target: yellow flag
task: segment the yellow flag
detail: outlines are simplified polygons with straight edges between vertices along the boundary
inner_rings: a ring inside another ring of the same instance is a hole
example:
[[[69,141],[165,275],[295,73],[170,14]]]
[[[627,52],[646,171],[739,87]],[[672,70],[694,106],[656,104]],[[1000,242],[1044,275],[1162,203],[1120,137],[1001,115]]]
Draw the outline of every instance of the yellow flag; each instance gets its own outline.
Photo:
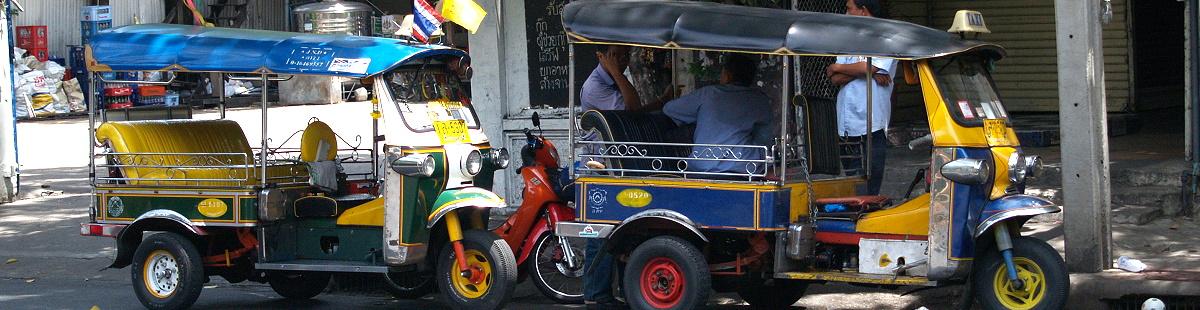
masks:
[[[477,32],[478,28],[486,14],[485,10],[473,0],[444,0],[440,2],[441,10],[441,14],[444,18],[460,25],[467,29],[473,34]]]

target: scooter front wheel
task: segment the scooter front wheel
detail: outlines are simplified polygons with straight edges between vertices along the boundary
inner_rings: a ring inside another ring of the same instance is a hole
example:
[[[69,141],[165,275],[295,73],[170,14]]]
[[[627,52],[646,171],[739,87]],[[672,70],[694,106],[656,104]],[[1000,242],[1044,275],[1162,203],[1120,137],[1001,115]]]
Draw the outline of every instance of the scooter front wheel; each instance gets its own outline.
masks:
[[[1019,237],[1012,240],[1013,261],[1018,274],[1019,284],[1009,280],[1006,265],[1000,252],[995,249],[988,250],[975,267],[972,276],[976,300],[985,309],[1063,309],[1068,298],[1069,286],[1069,279],[1064,261],[1055,249],[1043,241],[1029,237]]]
[[[502,309],[510,298],[516,285],[516,262],[511,250],[505,242],[490,231],[471,230],[463,233],[462,245],[464,258],[468,268],[466,272],[460,270],[451,241],[447,242],[439,253],[436,277],[438,288],[453,309]]]
[[[530,273],[535,285],[542,294],[558,303],[567,304],[576,304],[583,301],[584,240],[577,238],[561,238],[548,231],[538,238],[530,258],[526,260],[526,268]],[[570,248],[573,255],[566,255],[562,239],[568,240],[565,246]],[[569,256],[573,258],[571,262],[566,261]]]

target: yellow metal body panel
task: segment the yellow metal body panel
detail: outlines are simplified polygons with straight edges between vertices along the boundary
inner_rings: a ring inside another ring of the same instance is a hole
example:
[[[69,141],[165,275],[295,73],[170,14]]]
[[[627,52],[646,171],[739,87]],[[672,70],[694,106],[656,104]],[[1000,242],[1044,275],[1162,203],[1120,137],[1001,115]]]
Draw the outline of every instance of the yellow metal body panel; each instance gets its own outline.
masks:
[[[937,284],[923,277],[899,276],[842,272],[788,272],[784,273],[778,273],[774,276],[778,278],[798,280],[824,281],[891,285],[932,286]]]
[[[994,174],[993,186],[990,192],[990,199],[998,199],[1004,196],[1007,190],[1011,185],[1008,166],[1009,166],[1009,158],[1017,150],[1011,147],[996,147],[991,149],[994,165]]]
[[[346,210],[337,218],[336,225],[366,226],[375,226],[382,227],[384,224],[384,215],[385,199],[381,197]]]
[[[312,121],[304,130],[301,138],[300,155],[302,161],[307,162],[316,162],[320,159],[327,160],[335,160],[337,151],[337,146],[336,135],[330,127],[326,123],[319,121]],[[326,143],[328,148],[323,156],[319,155],[320,146],[322,142]]]
[[[929,235],[929,219],[930,195],[926,193],[903,203],[893,208],[869,213],[857,222],[856,231],[862,233],[896,234],[907,235]]]
[[[1017,146],[1018,142],[1015,132],[1010,127],[1007,131],[1007,139],[997,139],[1006,141],[1000,145],[989,145],[985,135],[983,127],[965,127],[961,125],[952,118],[948,106],[936,84],[928,61],[918,61],[918,68],[922,91],[927,113],[927,117],[934,146],[945,147],[977,147],[1000,146]]]
[[[228,120],[170,120],[159,121],[106,122],[96,129],[96,139],[100,144],[109,146],[115,153],[138,154],[166,153],[171,155],[124,155],[111,159],[126,165],[140,165],[141,167],[121,167],[122,176],[126,178],[154,180],[130,180],[125,183],[132,185],[163,186],[161,185],[236,186],[257,183],[260,170],[256,167],[239,168],[205,167],[169,168],[164,166],[215,166],[252,165],[255,157],[239,124]],[[268,177],[307,176],[307,167],[303,165],[268,166]],[[214,181],[184,182],[170,179],[200,179],[245,180],[242,182]],[[236,155],[203,155],[203,153],[227,153]]]
[[[844,197],[856,195],[856,187],[866,182],[860,178],[843,178],[841,179],[834,179],[813,181],[813,185],[816,198]],[[795,222],[799,217],[807,216],[810,212],[807,184],[803,183],[794,183],[785,185],[790,189],[790,205],[789,220]]]

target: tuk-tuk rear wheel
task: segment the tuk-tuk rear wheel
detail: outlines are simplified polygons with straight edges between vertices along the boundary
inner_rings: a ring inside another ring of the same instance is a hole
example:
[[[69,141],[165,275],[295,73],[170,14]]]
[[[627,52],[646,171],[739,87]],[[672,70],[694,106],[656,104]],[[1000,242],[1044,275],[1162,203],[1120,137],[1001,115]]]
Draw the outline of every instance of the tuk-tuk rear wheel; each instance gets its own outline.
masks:
[[[278,294],[286,298],[300,300],[313,298],[325,290],[329,285],[332,275],[328,273],[314,272],[274,272],[268,275],[268,283],[273,290]]]
[[[974,269],[972,276],[976,300],[985,309],[1063,309],[1068,298],[1069,282],[1065,264],[1055,249],[1043,241],[1029,237],[1019,237],[1013,239],[1012,253],[1018,276],[1024,286],[1018,287],[1012,284],[1007,275],[1007,268],[999,251],[992,249],[985,253]]]
[[[628,304],[634,309],[694,309],[704,305],[711,291],[711,276],[708,271],[708,266],[702,253],[695,246],[683,239],[673,236],[659,236],[641,243],[632,253],[624,271],[626,275],[623,280]]]
[[[753,308],[758,309],[785,309],[795,303],[803,297],[808,286],[808,282],[795,280],[775,279],[769,284],[761,280],[747,283],[737,290],[738,295]]]
[[[433,276],[430,272],[420,271],[414,271],[412,272],[395,272],[383,274],[382,279],[385,283],[384,289],[388,291],[390,294],[399,299],[414,299],[422,297],[429,294],[434,290],[433,282]]]
[[[460,271],[451,242],[447,242],[439,253],[436,278],[439,291],[444,295],[449,306],[456,309],[502,309],[510,298],[516,285],[516,261],[511,250],[505,242],[490,231],[471,230],[463,232],[461,241],[463,248],[464,256],[472,273],[470,276],[466,276]],[[473,274],[480,272],[484,274]]]
[[[135,294],[144,306],[149,309],[184,309],[190,307],[198,298],[201,293],[205,276],[199,252],[188,238],[172,232],[159,232],[151,235],[142,241],[135,252],[131,272]]]

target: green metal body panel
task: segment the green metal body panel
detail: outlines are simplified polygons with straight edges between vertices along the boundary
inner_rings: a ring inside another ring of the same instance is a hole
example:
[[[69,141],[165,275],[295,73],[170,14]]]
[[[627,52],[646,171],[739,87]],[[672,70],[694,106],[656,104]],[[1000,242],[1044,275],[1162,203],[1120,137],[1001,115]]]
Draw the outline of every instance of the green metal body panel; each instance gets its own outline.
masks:
[[[335,224],[337,218],[332,217],[328,218],[312,218],[296,219],[296,257],[300,259],[313,259],[362,262],[375,264],[382,262],[382,230],[377,227],[340,227]],[[336,243],[336,250],[332,245]]]

